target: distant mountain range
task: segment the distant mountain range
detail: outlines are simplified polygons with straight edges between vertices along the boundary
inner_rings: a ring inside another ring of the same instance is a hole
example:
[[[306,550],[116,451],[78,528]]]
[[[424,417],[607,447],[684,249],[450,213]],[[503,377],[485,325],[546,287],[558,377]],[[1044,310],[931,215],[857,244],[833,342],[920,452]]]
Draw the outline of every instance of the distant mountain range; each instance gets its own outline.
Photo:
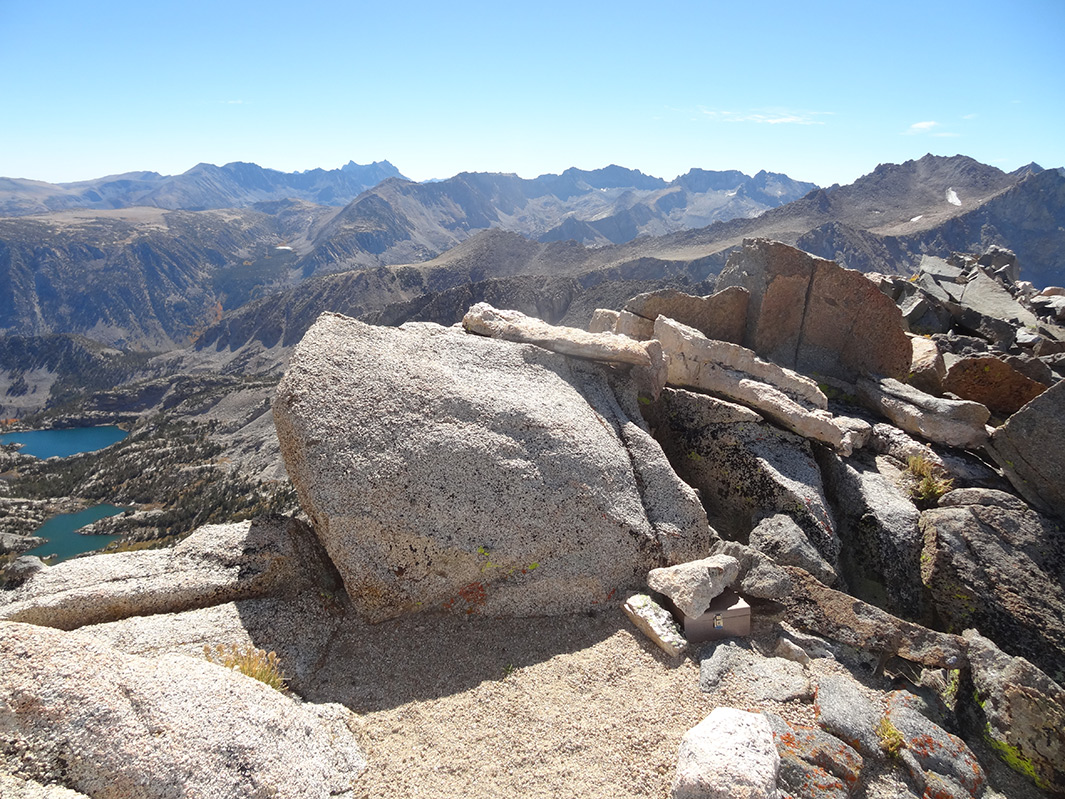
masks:
[[[403,177],[388,160],[365,165],[351,163],[334,170],[315,169],[302,172],[285,173],[249,163],[235,162],[222,166],[200,163],[181,175],[164,176],[154,172],[134,172],[72,183],[54,184],[18,178],[0,178],[0,216],[22,216],[72,209],[112,209],[144,206],[175,210],[197,210],[247,207],[256,203],[295,198],[322,205],[345,205],[365,190],[390,177]]]
[[[658,281],[709,287],[730,251],[747,236],[768,236],[866,271],[906,273],[923,255],[982,250],[994,243],[1017,252],[1024,277],[1041,285],[1064,282],[1065,174],[1033,165],[1009,174],[963,156],[928,157],[898,165],[883,165],[851,184],[820,189],[777,174],[693,170],[671,182],[615,166],[589,171],[573,169],[527,181],[512,175],[465,173],[443,181],[421,184],[390,176],[341,208],[292,198],[259,201],[247,207],[197,211],[139,207],[109,210],[82,209],[0,219],[0,335],[76,334],[119,349],[167,351],[190,343],[233,350],[254,339],[265,347],[292,342],[322,310],[336,310],[391,323],[417,317],[451,322],[452,311],[480,290],[505,303],[509,284],[545,318],[577,320],[593,301],[609,304],[611,280],[650,285]],[[244,173],[230,165],[218,169],[229,175]]]
[[[392,179],[370,189],[342,210],[322,232],[304,258],[305,275],[365,266],[423,261],[460,243],[479,229],[500,228],[543,242],[573,240],[589,246],[620,244],[641,236],[656,236],[740,217],[750,217],[793,201],[817,188],[815,184],[793,180],[785,175],[761,171],[752,178],[738,171],[711,171],[694,169],[670,182],[614,165],[594,171],[568,169],[560,175],[544,175],[528,181],[509,174],[463,173],[444,181],[421,184]]]

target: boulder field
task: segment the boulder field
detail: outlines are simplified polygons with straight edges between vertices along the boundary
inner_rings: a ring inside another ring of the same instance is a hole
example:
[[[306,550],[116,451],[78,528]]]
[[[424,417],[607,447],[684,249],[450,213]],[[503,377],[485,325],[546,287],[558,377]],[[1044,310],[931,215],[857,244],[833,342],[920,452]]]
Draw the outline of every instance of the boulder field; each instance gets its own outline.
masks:
[[[1062,385],[1057,306],[1021,285],[1010,257],[929,259],[911,281],[856,273],[776,242],[749,240],[729,258],[716,295],[696,298],[672,291],[634,297],[621,311],[599,310],[588,333],[479,304],[454,328],[416,322],[390,329],[324,313],[298,346],[272,405],[280,449],[304,513],[201,528],[172,549],[90,556],[51,567],[22,565],[0,596],[0,793],[15,796],[362,796],[375,768],[363,707],[403,703],[397,698],[359,693],[366,676],[349,659],[377,628],[442,629],[483,621],[517,631],[530,618],[578,620],[615,614],[631,633],[658,646],[652,668],[667,671],[689,662],[699,675],[672,703],[712,702],[716,708],[679,740],[672,769],[633,783],[571,792],[565,783],[544,785],[545,795],[711,797],[1033,797],[1065,795],[1065,561]],[[751,636],[687,641],[669,607],[694,619],[729,591],[751,608]],[[223,649],[284,670],[281,691],[217,662]],[[397,638],[371,657],[398,670],[417,640]],[[471,667],[458,650],[435,665],[442,673]],[[404,686],[412,719],[428,686]],[[475,666],[458,681],[471,691],[486,679]],[[640,703],[641,696],[608,693],[610,704]],[[518,714],[531,724],[535,697]]]

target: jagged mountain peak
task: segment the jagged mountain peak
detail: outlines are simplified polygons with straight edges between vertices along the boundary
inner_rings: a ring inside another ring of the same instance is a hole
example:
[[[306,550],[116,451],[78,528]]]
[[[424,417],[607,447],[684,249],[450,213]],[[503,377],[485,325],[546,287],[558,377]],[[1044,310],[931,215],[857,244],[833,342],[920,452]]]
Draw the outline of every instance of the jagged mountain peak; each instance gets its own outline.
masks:
[[[581,180],[593,188],[626,188],[649,189],[661,188],[667,185],[666,181],[660,178],[644,174],[639,170],[624,168],[613,163],[605,167],[593,170],[584,170],[574,167],[568,168],[562,173],[561,177]]]

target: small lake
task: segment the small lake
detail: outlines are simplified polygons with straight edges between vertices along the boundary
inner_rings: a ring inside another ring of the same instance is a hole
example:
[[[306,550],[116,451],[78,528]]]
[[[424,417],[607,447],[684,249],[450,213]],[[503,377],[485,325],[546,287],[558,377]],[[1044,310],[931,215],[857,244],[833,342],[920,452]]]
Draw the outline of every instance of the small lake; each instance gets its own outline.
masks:
[[[125,508],[107,504],[102,504],[74,513],[57,515],[45,521],[32,535],[48,539],[46,543],[27,551],[21,554],[42,557],[54,554],[58,556],[55,562],[59,562],[83,553],[99,549],[118,537],[110,535],[78,535],[77,530],[100,519],[116,515],[123,512]]]
[[[57,515],[44,522],[32,535],[47,539],[47,543],[22,553],[42,557],[57,554],[56,562],[68,559],[76,555],[99,549],[118,537],[109,535],[80,535],[75,531],[100,519],[119,514],[126,509],[110,504],[102,504],[74,513]],[[120,441],[127,437],[127,432],[116,426],[91,427],[32,431],[0,435],[0,444],[22,443],[20,451],[43,460],[55,456],[65,458],[73,455],[97,451]]]
[[[127,432],[116,426],[100,426],[94,427],[31,431],[0,435],[0,444],[23,443],[21,451],[43,460],[53,456],[66,457],[77,454],[97,451],[120,441],[127,436]]]

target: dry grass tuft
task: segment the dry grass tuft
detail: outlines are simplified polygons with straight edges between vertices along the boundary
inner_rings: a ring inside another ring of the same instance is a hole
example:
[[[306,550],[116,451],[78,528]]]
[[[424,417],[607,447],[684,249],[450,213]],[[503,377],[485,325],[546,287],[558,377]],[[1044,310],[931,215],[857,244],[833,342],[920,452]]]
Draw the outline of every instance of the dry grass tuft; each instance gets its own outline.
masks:
[[[915,481],[911,489],[911,494],[917,502],[927,504],[934,504],[945,494],[953,489],[953,479],[942,475],[935,465],[919,455],[908,458],[907,469]]]
[[[237,670],[248,676],[258,680],[279,691],[285,690],[284,678],[276,652],[272,651],[268,653],[260,649],[250,646],[243,648],[234,645],[224,646],[220,644],[213,649],[209,646],[204,646],[205,657],[210,661],[230,669]]]

